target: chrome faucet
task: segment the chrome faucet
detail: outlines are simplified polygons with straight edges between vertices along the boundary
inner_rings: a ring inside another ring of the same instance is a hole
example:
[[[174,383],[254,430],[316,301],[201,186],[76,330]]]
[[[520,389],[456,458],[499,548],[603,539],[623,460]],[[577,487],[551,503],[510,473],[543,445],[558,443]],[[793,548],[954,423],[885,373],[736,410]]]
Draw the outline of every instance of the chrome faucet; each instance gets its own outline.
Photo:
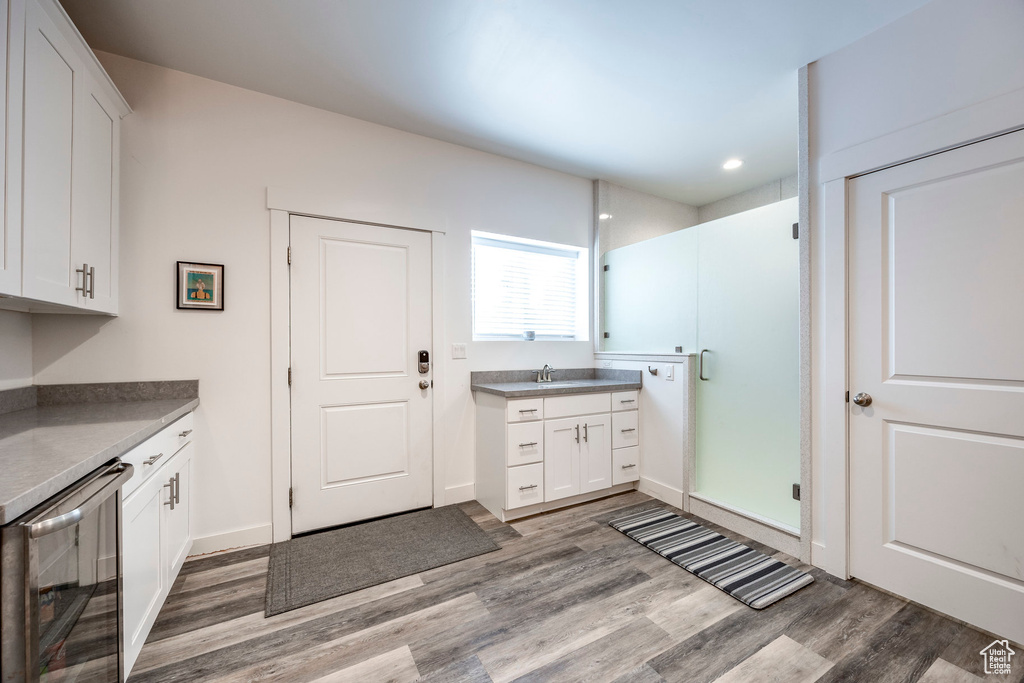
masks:
[[[551,373],[556,370],[547,364],[542,369],[537,371],[537,383],[543,383],[552,381]]]

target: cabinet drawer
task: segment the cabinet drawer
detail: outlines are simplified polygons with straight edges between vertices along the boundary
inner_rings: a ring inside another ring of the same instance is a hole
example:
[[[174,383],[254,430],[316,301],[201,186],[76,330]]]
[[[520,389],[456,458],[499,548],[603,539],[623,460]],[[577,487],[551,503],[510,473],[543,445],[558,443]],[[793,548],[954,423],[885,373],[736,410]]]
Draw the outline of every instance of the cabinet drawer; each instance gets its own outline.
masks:
[[[134,469],[133,476],[123,485],[122,496],[126,498],[154,473],[182,447],[191,441],[193,425],[193,413],[189,412],[122,456],[122,460],[133,465]]]
[[[613,450],[612,463],[612,484],[616,485],[632,481],[639,480],[639,447],[635,446],[616,450]]]
[[[509,424],[507,430],[506,461],[508,467],[542,462],[543,458],[543,439],[544,433],[543,422],[538,421],[516,424]]]
[[[638,418],[638,412],[634,410],[616,413],[612,414],[612,445],[613,449],[625,448],[639,445]]]
[[[507,502],[505,509],[508,510],[544,502],[544,472],[542,463],[532,464],[508,468],[506,472],[507,494],[506,498]]]
[[[625,392],[615,392],[611,394],[612,407],[612,411],[636,410],[638,407],[638,391],[627,391]]]
[[[509,423],[544,419],[544,408],[543,399],[539,398],[511,400],[507,402],[507,419]]]
[[[611,412],[611,393],[596,393],[589,394],[558,396],[544,399],[544,414],[546,419]]]

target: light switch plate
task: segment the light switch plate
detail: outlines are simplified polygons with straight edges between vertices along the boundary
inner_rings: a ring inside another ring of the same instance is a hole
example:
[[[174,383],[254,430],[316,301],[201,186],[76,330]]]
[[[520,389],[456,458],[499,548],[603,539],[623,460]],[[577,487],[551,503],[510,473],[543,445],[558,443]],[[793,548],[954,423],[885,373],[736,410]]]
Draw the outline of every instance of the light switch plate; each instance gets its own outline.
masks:
[[[453,343],[451,351],[452,355],[451,354],[452,359],[467,359],[467,345],[464,343]]]
[[[674,381],[674,365],[670,364],[665,366],[665,377],[666,381]]]

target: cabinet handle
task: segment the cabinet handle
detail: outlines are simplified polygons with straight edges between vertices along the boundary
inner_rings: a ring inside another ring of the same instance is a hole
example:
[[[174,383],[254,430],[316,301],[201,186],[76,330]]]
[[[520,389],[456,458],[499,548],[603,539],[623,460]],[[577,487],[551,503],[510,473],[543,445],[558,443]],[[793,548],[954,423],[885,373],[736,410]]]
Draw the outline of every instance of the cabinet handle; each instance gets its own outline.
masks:
[[[584,424],[583,438],[584,442],[588,442],[588,425]]]
[[[148,458],[143,461],[145,465],[152,465],[159,459],[164,456],[164,453],[159,453],[155,455]]]
[[[621,402],[619,403],[634,403],[635,401],[635,399],[624,399],[619,401]]]
[[[621,466],[621,469],[625,469],[632,468],[636,466],[635,462],[634,464],[630,464],[624,465]]]
[[[174,477],[169,478],[169,483],[162,485],[166,488],[170,488],[169,499],[163,505],[169,505],[171,510],[173,511],[175,507],[175,495],[174,491],[175,487],[175,481]]]
[[[74,288],[78,291],[82,292],[83,297],[88,296],[89,292],[88,282],[89,274],[89,267],[87,263],[84,263],[82,269],[76,269],[75,273],[82,273],[82,286]]]
[[[89,267],[89,290],[88,295],[90,299],[95,299],[95,267]]]
[[[521,448],[537,446],[539,444],[536,442],[530,442],[528,443],[520,443],[519,446]]]
[[[520,414],[529,413],[536,413],[538,409],[522,409],[518,411]]]
[[[623,433],[632,432],[636,431],[636,428],[626,428],[619,430]]]
[[[179,437],[183,438],[188,436],[188,435],[192,433],[193,429],[189,429],[183,431],[179,433]]]
[[[580,442],[580,429],[578,423],[575,427],[576,433],[575,440],[578,445]]]
[[[180,505],[180,471],[174,474],[174,492],[175,502]]]
[[[532,485],[524,486],[520,486],[519,489],[521,491],[525,491],[535,489],[539,486],[536,484],[530,484]]]

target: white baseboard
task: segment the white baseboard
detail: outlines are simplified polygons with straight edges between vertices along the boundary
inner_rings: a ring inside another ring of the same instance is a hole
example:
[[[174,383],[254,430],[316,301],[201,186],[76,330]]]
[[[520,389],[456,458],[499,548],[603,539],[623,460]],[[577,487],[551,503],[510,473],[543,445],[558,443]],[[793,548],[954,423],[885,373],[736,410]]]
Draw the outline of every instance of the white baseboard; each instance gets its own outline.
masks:
[[[642,492],[677,508],[683,509],[683,492],[680,490],[662,483],[641,476],[638,483],[638,490]]]
[[[268,544],[273,542],[272,524],[265,524],[194,539],[190,556],[198,555],[249,546]]]
[[[800,554],[800,541],[799,537],[758,521],[749,517],[724,508],[702,499],[691,493],[689,497],[689,511],[693,514],[708,520],[725,528],[798,558]]]
[[[445,499],[443,502],[444,505],[450,505],[458,503],[470,501],[475,499],[475,484],[471,483],[462,485],[445,488]]]

